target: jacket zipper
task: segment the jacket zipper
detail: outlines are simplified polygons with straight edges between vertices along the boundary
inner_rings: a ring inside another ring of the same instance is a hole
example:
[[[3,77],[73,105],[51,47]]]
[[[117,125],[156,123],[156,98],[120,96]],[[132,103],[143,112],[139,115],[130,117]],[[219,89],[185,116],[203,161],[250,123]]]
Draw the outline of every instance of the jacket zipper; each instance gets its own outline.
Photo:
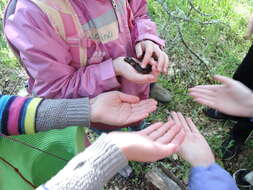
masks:
[[[117,9],[118,9],[118,7],[115,1],[116,0],[111,0],[112,5],[114,10],[114,12],[116,16],[118,24],[119,32],[122,32],[121,23],[121,21],[119,13]]]

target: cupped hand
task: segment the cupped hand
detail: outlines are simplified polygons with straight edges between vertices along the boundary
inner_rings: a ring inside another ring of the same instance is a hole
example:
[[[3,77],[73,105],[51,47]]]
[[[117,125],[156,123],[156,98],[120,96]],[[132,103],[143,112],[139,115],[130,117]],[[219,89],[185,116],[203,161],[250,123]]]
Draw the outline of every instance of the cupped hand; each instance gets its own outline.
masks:
[[[140,121],[147,117],[152,112],[156,110],[157,102],[152,99],[148,99],[140,101],[138,97],[130,95],[125,94],[117,91],[113,91],[101,94],[94,98],[90,100],[91,108],[91,122],[98,123],[102,123],[115,126],[123,126]]]
[[[184,128],[185,134],[185,138],[183,143],[182,144],[178,154],[185,160],[190,163],[193,167],[200,166],[206,166],[206,167],[214,163],[215,162],[213,153],[212,152],[210,147],[205,139],[201,134],[195,125],[190,118],[186,118],[185,120],[184,116],[180,113],[172,112],[171,115],[173,121]]]
[[[124,58],[126,57],[120,57],[114,60],[113,59],[113,64],[115,72],[117,76],[121,76],[132,82],[139,84],[144,84],[156,82],[157,78],[157,72],[153,72],[149,74],[143,74],[139,73],[128,63],[124,61]]]
[[[157,44],[152,41],[148,40],[143,40],[145,41],[140,41],[140,42],[136,44],[135,48],[137,57],[140,58],[144,57],[143,58],[141,65],[144,68],[149,64],[157,66],[153,68],[153,70],[155,69],[162,73],[167,74],[168,73],[169,61],[168,55],[163,51],[161,49]],[[156,57],[157,61],[152,61],[152,58]]]
[[[179,148],[184,139],[185,134],[181,126],[172,121],[165,123],[158,123],[154,124],[147,128],[141,131],[137,132],[113,132],[109,134],[110,137],[115,144],[120,148],[127,159],[131,161],[148,162],[154,162],[161,159],[165,158],[178,151]]]
[[[193,97],[195,101],[199,103],[218,110],[219,111],[230,115],[246,117],[253,117],[253,92],[240,82],[223,76],[215,75],[214,79],[222,83],[221,85],[202,85],[189,89],[189,94]]]

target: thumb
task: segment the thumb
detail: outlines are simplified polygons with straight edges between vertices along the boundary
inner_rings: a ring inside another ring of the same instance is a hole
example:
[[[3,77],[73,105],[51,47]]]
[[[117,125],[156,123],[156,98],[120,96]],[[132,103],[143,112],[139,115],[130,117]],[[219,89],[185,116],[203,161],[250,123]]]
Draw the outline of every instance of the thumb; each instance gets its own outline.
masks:
[[[155,161],[160,160],[172,155],[173,154],[177,152],[177,148],[178,150],[179,148],[180,147],[172,143],[168,144],[162,144],[158,143],[160,144],[155,143],[156,147],[156,157]]]
[[[141,45],[141,43],[138,43],[135,47],[136,54],[139,59],[143,54],[143,51]]]
[[[215,80],[220,82],[225,85],[230,86],[235,82],[233,79],[223,76],[219,75],[215,75],[214,78]]]
[[[136,96],[130,95],[120,92],[119,91],[119,96],[122,102],[128,103],[132,104],[137,103],[141,100]]]

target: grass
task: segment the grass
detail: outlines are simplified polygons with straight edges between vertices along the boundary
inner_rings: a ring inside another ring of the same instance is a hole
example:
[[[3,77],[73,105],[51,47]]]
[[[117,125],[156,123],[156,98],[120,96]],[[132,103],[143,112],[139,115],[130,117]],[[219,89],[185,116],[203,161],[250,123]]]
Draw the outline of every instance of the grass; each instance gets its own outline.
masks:
[[[149,7],[150,15],[157,24],[161,36],[166,40],[167,44],[165,49],[169,56],[171,63],[169,75],[161,77],[159,82],[165,87],[169,89],[173,95],[171,103],[164,105],[159,105],[158,110],[148,119],[151,121],[166,120],[171,110],[180,111],[187,115],[192,117],[194,121],[207,139],[215,154],[218,162],[231,172],[241,168],[253,169],[252,153],[253,147],[253,142],[249,141],[241,155],[230,162],[221,162],[220,146],[227,135],[229,130],[233,123],[221,121],[221,122],[208,119],[202,113],[203,107],[193,102],[188,95],[188,88],[200,84],[213,83],[212,79],[212,75],[219,74],[231,76],[237,67],[241,62],[252,42],[242,40],[247,27],[247,19],[253,10],[253,1],[249,0],[193,0],[195,7],[208,16],[204,16],[193,10],[190,11],[189,0],[165,0],[164,4],[171,16],[166,13],[161,5],[155,0],[149,0]],[[145,173],[151,166],[161,164],[173,171],[179,178],[186,182],[188,178],[189,165],[177,157],[171,157],[151,165],[132,163],[136,174],[133,180],[125,182],[117,178],[107,187],[113,190],[117,186],[127,185],[131,189],[142,189],[145,185],[142,180]],[[8,48],[3,37],[2,27],[0,24],[0,53],[1,69],[14,70],[19,70],[16,60]],[[178,27],[180,27],[184,40],[188,47],[200,57],[205,63],[200,62],[183,44],[178,31]],[[0,0],[0,15],[7,1],[7,0]],[[215,24],[199,24],[211,21],[216,22]],[[183,21],[188,18],[190,18],[190,21]],[[179,17],[184,19],[178,19],[174,17]],[[4,75],[5,79],[9,76]]]
[[[0,31],[0,62],[1,62],[3,66],[5,66],[9,68],[14,68],[18,66],[15,57],[9,49],[4,38],[3,32],[3,28],[2,23],[3,18],[1,16]],[[7,0],[1,0],[0,5],[0,15],[3,16],[4,11],[3,11],[5,6],[7,2]]]
[[[216,156],[218,162],[231,172],[233,172],[237,169],[242,168],[246,168],[253,169],[252,154],[252,142],[248,142],[244,152],[237,158],[229,162],[221,162],[220,146],[228,134],[229,129],[235,123],[227,122],[219,122],[206,118],[202,113],[203,107],[193,102],[188,95],[188,88],[200,84],[204,84],[213,83],[212,76],[215,74],[220,74],[231,77],[243,58],[251,44],[251,42],[243,40],[243,36],[247,28],[247,22],[248,18],[253,11],[252,7],[253,1],[241,0],[195,0],[194,5],[203,13],[208,14],[208,16],[204,16],[193,10],[189,12],[190,6],[187,0],[165,0],[163,7],[156,0],[149,0],[149,9],[152,17],[157,24],[161,35],[167,42],[166,50],[171,59],[172,73],[167,77],[161,77],[160,81],[163,86],[171,90],[174,96],[172,101],[167,105],[160,106],[157,113],[153,114],[150,120],[163,120],[167,118],[170,110],[180,111],[193,118],[195,122],[209,142]],[[177,161],[179,166],[176,166],[179,178],[186,179],[188,174],[185,169],[189,168],[183,161]],[[198,55],[206,64],[201,63],[185,46],[179,36],[178,28],[180,26],[183,38],[188,47]],[[190,22],[175,18],[175,17],[190,18]],[[212,22],[213,20],[217,24],[200,24],[200,22]],[[164,165],[170,166],[171,162],[163,162]],[[162,8],[167,6],[167,12]],[[174,16],[168,16],[168,12]]]

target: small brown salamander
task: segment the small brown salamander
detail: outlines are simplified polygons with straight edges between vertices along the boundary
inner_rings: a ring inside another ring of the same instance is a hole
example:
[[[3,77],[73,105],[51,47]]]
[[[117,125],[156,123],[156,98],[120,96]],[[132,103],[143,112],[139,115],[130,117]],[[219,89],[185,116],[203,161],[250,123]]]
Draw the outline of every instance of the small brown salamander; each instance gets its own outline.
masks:
[[[138,72],[143,74],[147,74],[151,73],[152,69],[152,67],[149,63],[146,67],[147,68],[142,68],[139,63],[135,60],[133,60],[135,59],[131,57],[128,57],[124,58],[124,61],[128,63],[133,67],[134,67],[134,69]]]

